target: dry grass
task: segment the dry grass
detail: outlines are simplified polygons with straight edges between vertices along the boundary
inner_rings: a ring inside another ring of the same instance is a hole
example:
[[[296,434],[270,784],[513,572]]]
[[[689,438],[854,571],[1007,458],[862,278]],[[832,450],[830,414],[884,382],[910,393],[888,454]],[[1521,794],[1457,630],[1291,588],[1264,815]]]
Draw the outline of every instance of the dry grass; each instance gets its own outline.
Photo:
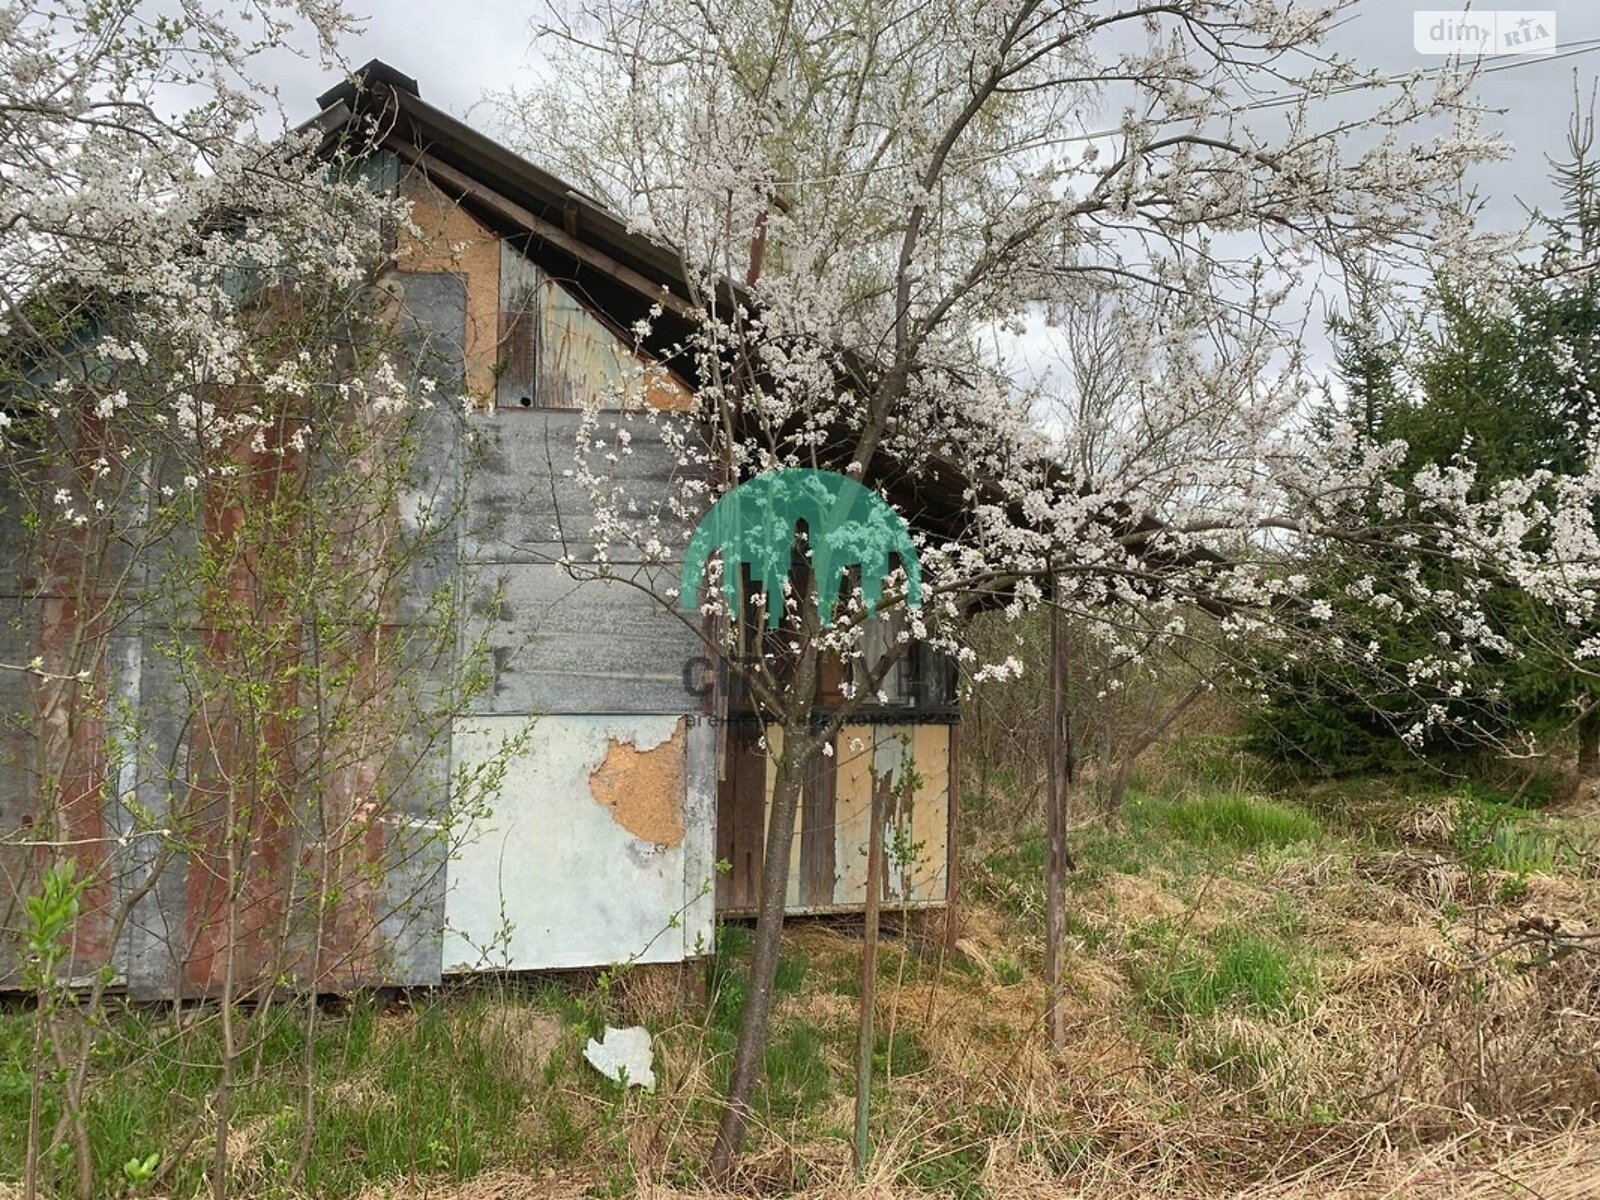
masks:
[[[833,1089],[806,1109],[762,1113],[734,1195],[782,1195],[808,1200],[957,1196],[962,1200],[1464,1200],[1600,1198],[1600,1130],[1587,1121],[1600,1106],[1595,1070],[1600,972],[1586,954],[1528,971],[1483,956],[1499,927],[1535,911],[1580,927],[1600,896],[1591,880],[1534,876],[1518,902],[1487,910],[1456,906],[1451,870],[1430,854],[1367,851],[1267,863],[1243,857],[1238,872],[1110,871],[1073,894],[1074,913],[1100,933],[1074,942],[1068,965],[1068,1043],[1052,1052],[1042,1038],[1043,993],[1031,938],[991,906],[965,908],[954,954],[914,938],[886,937],[876,1016],[880,1037],[908,1039],[875,1106],[875,1161],[859,1185],[849,1170],[850,1095],[857,1002],[845,987],[859,969],[859,933],[832,923],[796,923],[786,943],[806,965],[802,982],[779,997],[773,1027],[811,1030]],[[593,1195],[719,1200],[696,1181],[715,1116],[718,1054],[710,1018],[669,975],[640,973],[613,1002],[655,1032],[662,1089],[655,1097],[609,1097],[582,1074],[564,1077],[574,1030],[526,1005],[479,1005],[477,1036],[521,1078],[548,1080],[525,1119],[536,1133],[557,1101],[588,1131],[585,1156],[548,1171],[488,1170],[465,1182],[423,1178],[366,1190],[359,1200],[496,1200]],[[1282,921],[1285,907],[1316,949],[1315,972],[1301,1001],[1279,1012],[1229,1004],[1204,1012],[1152,1015],[1139,988],[1140,930],[1157,930],[1175,946],[1204,946],[1250,922]],[[1025,960],[1029,969],[1010,983],[998,964]],[[361,1080],[349,1080],[353,1102],[372,1103]]]
[[[1388,842],[1326,835],[1309,844],[1181,847],[1133,831],[1085,853],[1102,855],[1073,885],[1065,997],[1067,1040],[1058,1050],[1045,1046],[1038,907],[1021,870],[963,906],[953,950],[912,930],[885,932],[875,1015],[880,1045],[874,1108],[875,1160],[860,1185],[849,1170],[860,929],[836,922],[795,922],[786,935],[787,975],[775,1007],[769,1075],[784,1080],[759,1100],[751,1147],[734,1193],[808,1199],[949,1196],[962,1200],[1468,1200],[1600,1197],[1600,957],[1581,952],[1529,967],[1521,955],[1497,954],[1503,931],[1535,915],[1574,930],[1600,927],[1600,884],[1580,859],[1525,877],[1463,866],[1448,855],[1449,830],[1425,812]],[[731,1003],[689,997],[678,973],[625,971],[609,992],[570,992],[565,1000],[480,996],[445,1020],[522,1090],[510,1111],[522,1150],[484,1154],[484,1169],[465,1182],[423,1175],[359,1192],[359,1200],[478,1200],[595,1195],[713,1200],[700,1184],[731,1040]],[[582,1025],[597,1019],[645,1023],[656,1039],[657,1094],[619,1093],[581,1063]],[[370,1072],[331,1080],[322,1103],[406,1118]],[[246,1178],[269,1127],[242,1121],[231,1146]],[[381,1019],[377,1042],[414,1038],[417,1018],[405,1012]],[[727,954],[713,977],[737,982],[737,955]],[[563,1150],[549,1131],[558,1123],[570,1130]]]
[[[1173,1178],[1132,1185],[1119,1171],[1097,1171],[1070,1187],[1045,1167],[1019,1153],[1016,1143],[1001,1136],[988,1145],[980,1179],[989,1200],[1235,1200],[1590,1200],[1600,1194],[1600,1136],[1573,1130],[1497,1151],[1486,1151],[1476,1139],[1465,1139],[1419,1152],[1401,1153],[1376,1143],[1359,1160],[1342,1160],[1294,1173],[1291,1177],[1244,1187],[1195,1187]],[[359,1200],[575,1200],[595,1194],[586,1180],[552,1171],[534,1175],[495,1171],[463,1183],[426,1180],[368,1189]],[[884,1156],[861,1184],[855,1184],[845,1163],[830,1164],[819,1181],[787,1193],[794,1200],[885,1200],[937,1195],[936,1190],[908,1187],[897,1176],[905,1164]],[[725,1192],[644,1182],[628,1193],[642,1200],[712,1200],[752,1194],[747,1189]],[[0,1187],[0,1200],[22,1193]]]
[[[475,1033],[485,1052],[500,1064],[506,1074],[524,1086],[536,1086],[542,1083],[551,1059],[566,1035],[563,1025],[553,1016],[523,1005],[487,1002],[481,1006]]]

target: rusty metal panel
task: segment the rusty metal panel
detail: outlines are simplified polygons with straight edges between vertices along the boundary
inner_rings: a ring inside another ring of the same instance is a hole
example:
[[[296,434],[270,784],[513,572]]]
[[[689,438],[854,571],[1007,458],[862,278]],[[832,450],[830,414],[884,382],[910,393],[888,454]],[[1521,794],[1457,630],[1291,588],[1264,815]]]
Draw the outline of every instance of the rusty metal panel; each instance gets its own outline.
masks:
[[[230,951],[220,920],[219,781],[207,761],[208,747],[227,763],[240,749],[226,731],[227,715],[192,696],[193,677],[177,668],[178,659],[227,650],[204,609],[192,603],[144,612],[108,638],[101,676],[116,711],[136,718],[137,743],[126,732],[94,726],[72,756],[85,759],[75,773],[93,785],[94,805],[74,804],[74,826],[100,840],[92,865],[107,906],[128,906],[129,914],[116,947],[107,947],[117,978],[134,997],[155,998],[215,991],[221,957]],[[291,878],[308,851],[293,788],[265,789],[240,939],[232,948],[240,987],[291,973],[322,989],[373,983],[423,983],[438,979],[444,857],[437,837],[402,849],[399,838],[411,810],[437,806],[448,783],[448,745],[441,745],[436,755],[392,790],[396,821],[352,828],[344,844],[358,864],[340,886],[346,899],[329,918],[325,965],[314,980],[305,974],[308,945],[291,905]],[[464,286],[458,275],[397,276],[405,297],[400,327],[420,370],[438,378],[440,399],[424,441],[416,494],[401,501],[405,511],[453,511],[460,493],[459,405],[449,400],[461,392]],[[437,551],[416,561],[394,608],[397,621],[417,620],[426,608],[421,597],[452,579],[457,556],[448,533]],[[83,618],[61,588],[12,625],[14,636],[46,652]],[[163,838],[133,836],[135,811],[159,828],[187,828],[183,848]],[[30,780],[8,785],[0,806],[38,804]],[[198,530],[178,531],[160,552],[178,558],[192,553]],[[154,484],[176,483],[174,463],[158,463]],[[383,863],[382,882],[373,886],[364,865]],[[395,898],[409,896],[409,915],[397,921]],[[3,586],[12,586],[22,568],[13,564]],[[207,727],[214,733],[212,744],[197,737]],[[13,709],[17,696],[0,699]]]
[[[0,879],[7,881],[0,895],[0,988],[13,988],[21,985],[20,934],[24,917],[15,888],[26,876],[26,852],[6,843],[27,828],[32,819],[32,740],[28,733],[33,694],[28,677],[18,672],[0,670]],[[22,663],[31,658],[35,647],[31,632],[38,618],[31,602],[21,597],[0,597],[0,661]],[[9,530],[0,533],[3,540]]]
[[[547,716],[529,726],[520,718],[484,717],[457,725],[455,759],[465,765],[487,761],[507,737],[528,730],[526,749],[511,760],[503,787],[488,813],[473,823],[450,868],[444,970],[570,968],[628,961],[667,962],[680,960],[690,945],[710,944],[710,910],[691,901],[705,881],[698,876],[710,854],[712,832],[706,796],[688,800],[691,782],[703,785],[706,771],[690,769],[688,723],[676,716]]]
[[[552,967],[603,963],[635,955],[666,962],[705,950],[712,932],[718,730],[683,719],[700,705],[683,684],[683,663],[700,652],[695,631],[621,581],[574,584],[547,553],[567,551],[558,524],[586,531],[592,519],[583,490],[567,478],[578,413],[533,411],[485,416],[485,467],[455,531],[413,569],[389,618],[402,625],[427,613],[423,598],[453,581],[464,558],[466,633],[488,629],[498,683],[481,716],[460,723],[452,741],[396,788],[391,818],[351,835],[350,850],[365,866],[380,865],[331,919],[339,969],[316,980],[320,987],[435,982],[443,964],[472,962],[472,941],[495,944],[502,911],[515,915],[504,965]],[[289,879],[307,851],[289,782],[264,805],[241,943],[229,947],[220,928],[219,781],[205,760],[230,756],[226,713],[198,722],[169,648],[180,643],[199,653],[227,651],[201,611],[172,612],[165,627],[130,628],[111,643],[106,681],[127,711],[139,713],[143,756],[137,763],[117,758],[105,730],[85,728],[75,746],[73,832],[117,841],[136,807],[162,825],[195,824],[187,853],[161,855],[157,841],[137,838],[96,867],[110,898],[130,901],[133,911],[116,948],[85,945],[85,961],[108,952],[131,992],[143,998],[213,990],[222,956],[234,953],[243,976],[300,970],[304,944],[279,949],[272,940],[291,915]],[[462,493],[463,461],[456,414],[467,376],[484,371],[484,337],[468,315],[484,280],[498,277],[481,252],[461,272],[401,273],[402,330],[422,369],[439,379],[438,425],[425,436],[421,475],[401,514],[450,510]],[[436,824],[455,758],[469,764],[507,730],[525,728],[530,714],[541,714],[476,840],[448,867]],[[618,458],[615,475],[634,498],[653,506],[676,490],[676,460],[649,421],[619,414],[605,419],[631,430],[633,453]],[[39,603],[0,599],[0,618],[13,619],[15,657],[68,632],[80,618],[70,598],[58,594]],[[0,765],[0,822],[20,823],[29,789]],[[758,756],[745,772],[758,875],[764,764]],[[26,713],[32,694],[13,677],[0,705]],[[564,371],[591,353],[569,339]],[[445,948],[446,915],[462,932]],[[611,560],[627,566],[627,550],[616,545]],[[525,872],[507,883],[506,862]],[[456,537],[471,528],[460,557]]]

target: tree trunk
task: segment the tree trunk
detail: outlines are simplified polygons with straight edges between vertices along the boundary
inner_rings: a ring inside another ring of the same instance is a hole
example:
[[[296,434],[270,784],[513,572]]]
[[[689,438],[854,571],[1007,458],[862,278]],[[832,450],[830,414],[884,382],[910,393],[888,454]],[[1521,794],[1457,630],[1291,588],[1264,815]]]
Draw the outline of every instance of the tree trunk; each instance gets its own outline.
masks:
[[[861,968],[855,1109],[854,1169],[857,1183],[863,1179],[871,1151],[869,1122],[874,1040],[874,1016],[880,898],[883,887],[883,826],[885,807],[881,781],[874,778],[871,801],[864,926],[864,944]]]
[[[753,1093],[765,1048],[785,911],[790,858],[796,815],[808,761],[815,748],[803,733],[785,727],[783,752],[775,781],[772,808],[764,850],[762,882],[749,982],[735,1050],[727,1097],[713,1149],[710,1174],[716,1183],[727,1182],[745,1136]]]
[[[1577,728],[1579,744],[1578,771],[1580,778],[1585,781],[1600,779],[1600,701],[1591,704],[1579,720]]]
[[[1059,608],[1052,605],[1050,616],[1049,721],[1047,783],[1047,821],[1049,852],[1047,869],[1045,969],[1047,989],[1046,1024],[1052,1048],[1059,1051],[1065,1044],[1065,1016],[1062,1004],[1066,877],[1069,867],[1067,836],[1068,751],[1066,745],[1063,657],[1065,645]]]

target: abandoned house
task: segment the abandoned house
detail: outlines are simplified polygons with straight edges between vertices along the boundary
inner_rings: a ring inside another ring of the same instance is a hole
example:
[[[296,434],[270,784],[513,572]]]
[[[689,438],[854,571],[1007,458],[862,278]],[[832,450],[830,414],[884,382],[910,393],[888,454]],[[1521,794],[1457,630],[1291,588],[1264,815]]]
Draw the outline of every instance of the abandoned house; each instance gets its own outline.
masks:
[[[448,573],[493,662],[493,682],[450,729],[439,768],[410,791],[442,787],[512,731],[525,731],[488,807],[454,848],[395,854],[409,811],[421,822],[437,797],[401,795],[401,815],[370,848],[377,869],[350,890],[376,917],[317,986],[426,985],[462,971],[578,968],[626,961],[679,962],[709,951],[715,918],[754,912],[773,772],[761,734],[691,628],[641,591],[614,580],[576,580],[559,559],[582,554],[586,493],[562,470],[584,408],[650,355],[623,333],[659,303],[664,341],[689,305],[680,262],[588,198],[422,99],[415,81],[376,61],[322,96],[315,122],[332,144],[351,121],[379,115],[385,135],[366,166],[375,185],[404,191],[421,235],[402,233],[390,277],[432,353],[446,360],[439,391],[468,409],[478,455],[469,471],[456,445],[425,448],[436,487],[461,489]],[[132,624],[114,635],[103,684],[139,715],[156,757],[178,764],[175,776],[91,780],[76,802],[81,862],[105,882],[78,938],[78,964],[107,966],[131,996],[154,997],[215,992],[220,976],[215,894],[220,876],[201,845],[157,862],[119,838],[131,800],[157,820],[188,805],[183,764],[195,755],[182,698],[165,691],[159,632]],[[884,876],[886,906],[942,906],[954,896],[955,679],[950,663],[919,650],[900,662],[873,710],[843,730],[803,792],[788,897],[793,913],[849,912],[863,904],[872,787],[914,760],[916,781],[888,812],[892,845],[916,851]],[[61,628],[62,601],[26,584],[15,548],[0,554],[0,661],[25,662]],[[0,835],[28,829],[34,794],[25,769],[30,680],[0,671],[0,710],[14,716],[4,735],[13,760],[0,768]],[[677,458],[641,423],[618,470],[622,484],[645,493],[676,487]],[[961,495],[898,492],[895,479],[870,479],[913,524],[956,519]],[[684,407],[696,382],[671,362],[652,363],[647,403],[666,415]],[[0,923],[0,985],[17,987],[18,888],[13,887]],[[837,671],[820,685],[819,706],[838,694]],[[128,915],[114,924],[108,912],[120,899]]]

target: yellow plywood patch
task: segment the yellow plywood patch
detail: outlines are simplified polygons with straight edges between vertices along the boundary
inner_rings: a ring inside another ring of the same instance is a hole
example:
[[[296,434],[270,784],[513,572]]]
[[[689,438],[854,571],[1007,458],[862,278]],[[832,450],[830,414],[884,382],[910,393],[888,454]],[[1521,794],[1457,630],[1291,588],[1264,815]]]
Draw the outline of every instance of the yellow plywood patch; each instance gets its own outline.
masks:
[[[412,204],[412,221],[419,232],[400,231],[395,260],[400,271],[461,273],[466,283],[466,325],[463,351],[467,388],[476,404],[491,404],[495,386],[495,367],[498,357],[500,286],[500,248],[497,236],[418,174],[409,175],[402,181],[402,193]]]
[[[645,403],[651,408],[662,411],[688,411],[692,402],[692,394],[668,369],[657,364],[652,364],[646,368],[644,394]]]
[[[833,903],[844,905],[864,904],[874,767],[896,787],[908,757],[921,781],[909,797],[899,796],[884,832],[886,855],[886,901],[943,901],[947,868],[948,768],[949,728],[941,725],[862,725],[843,728],[835,745],[839,760],[836,800],[836,856],[838,884]]]
[[[915,863],[910,873],[910,898],[921,902],[945,899],[948,862],[949,748],[950,727],[943,725],[921,725],[915,727],[912,750],[916,772],[921,781],[912,804],[910,839],[918,848]]]
[[[644,752],[627,742],[610,741],[605,759],[589,776],[589,791],[595,802],[609,809],[614,820],[638,839],[662,846],[677,846],[684,839],[683,802],[685,791],[685,727],[680,719],[670,739]]]
[[[867,724],[842,727],[836,742],[838,765],[835,808],[835,856],[837,883],[834,902],[838,904],[864,904],[872,789],[872,771],[877,728]]]

